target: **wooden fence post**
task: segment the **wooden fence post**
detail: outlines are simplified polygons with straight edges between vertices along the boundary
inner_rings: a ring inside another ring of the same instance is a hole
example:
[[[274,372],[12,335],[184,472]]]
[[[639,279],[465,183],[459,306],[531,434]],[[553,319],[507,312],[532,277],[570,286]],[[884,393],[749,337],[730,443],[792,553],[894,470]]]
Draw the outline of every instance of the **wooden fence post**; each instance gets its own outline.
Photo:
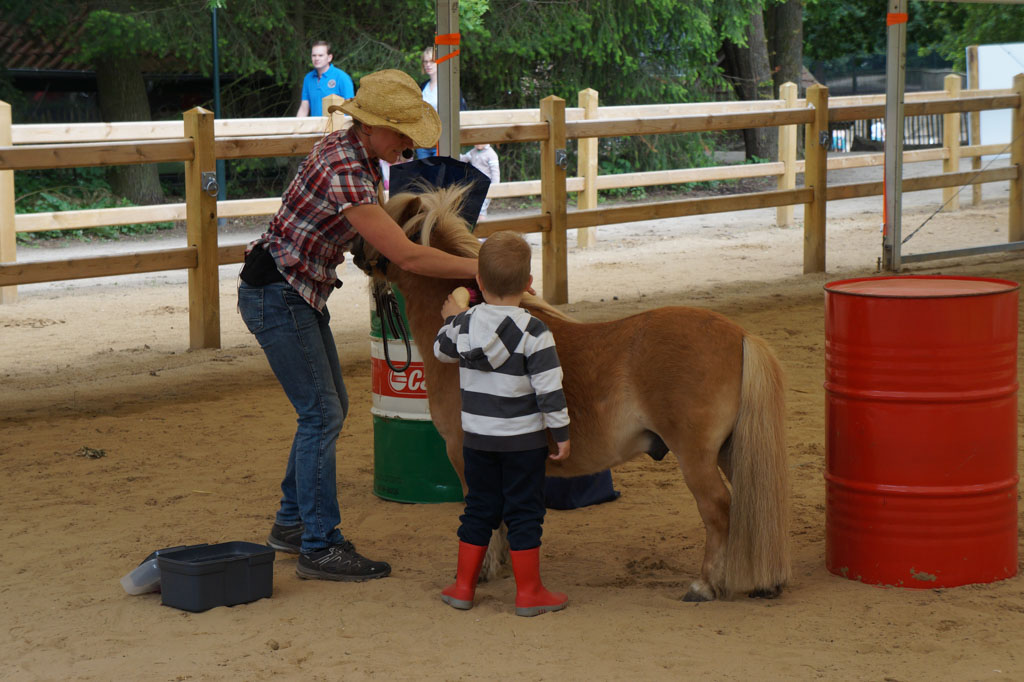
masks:
[[[779,190],[790,190],[795,189],[797,152],[797,125],[780,126],[779,133],[779,161],[784,164],[784,171],[778,178],[777,186]],[[780,86],[780,96],[784,101],[784,106],[788,109],[795,108],[798,94],[798,87],[795,83],[787,82]],[[794,209],[791,205],[777,207],[777,226],[782,227],[789,227],[793,222]]]
[[[968,88],[978,89],[979,76],[978,65],[978,45],[971,45],[967,49]],[[969,113],[970,139],[970,144],[979,146],[981,137],[980,110]],[[978,205],[982,199],[982,183],[972,184],[972,205]],[[980,156],[972,156],[971,161],[971,169],[979,172],[982,167],[982,160]]]
[[[548,96],[540,102],[540,119],[548,124],[549,136],[541,142],[541,180],[542,212],[550,215],[551,229],[542,233],[543,298],[550,304],[568,303],[566,216],[567,199],[566,192],[566,145],[565,100],[555,96]]]
[[[14,263],[16,259],[16,242],[15,221],[14,170],[9,170],[0,171],[0,263]],[[12,113],[10,104],[0,101],[0,147],[13,145],[12,132]],[[17,285],[0,287],[0,304],[13,303],[17,301]]]
[[[345,119],[346,115],[339,110],[331,111],[331,107],[337,107],[344,103],[345,99],[337,95],[332,94],[323,98],[322,103],[322,110],[328,118],[328,126],[327,130],[331,132],[339,130]]]
[[[1013,90],[1020,98],[1017,108],[1011,110],[1012,119],[1011,132],[1011,154],[1010,163],[1017,168],[1017,174],[1010,182],[1008,220],[1008,242],[1015,242],[1024,240],[1024,180],[1021,176],[1024,171],[1024,74],[1017,74],[1013,80]]]
[[[961,112],[952,112],[943,115],[943,146],[948,153],[943,162],[943,173],[952,173],[959,172],[961,154],[960,133]],[[944,80],[944,88],[949,98],[959,99],[961,95],[961,80],[959,75],[949,73]],[[959,187],[946,187],[942,189],[943,199],[943,205],[950,210],[959,210]]]
[[[578,140],[578,170],[584,181],[584,187],[582,191],[577,193],[577,209],[592,209],[597,207],[597,190],[596,183],[598,172],[598,138],[584,138]],[[578,104],[584,111],[584,119],[597,119],[598,109],[598,91],[588,88],[578,92]],[[577,229],[577,247],[590,247],[596,243],[596,228],[591,227]]]
[[[197,106],[184,114],[184,135],[194,141],[194,159],[185,162],[187,244],[197,249],[197,267],[188,271],[190,349],[220,348],[220,327],[217,222],[217,190],[209,185],[210,179],[215,178],[214,113]]]
[[[812,85],[807,92],[807,103],[815,108],[814,121],[806,126],[805,143],[805,162],[804,185],[814,190],[812,201],[806,204],[804,210],[804,239],[803,270],[804,274],[825,272],[827,168],[827,153],[829,142],[828,111],[828,88],[821,85]]]

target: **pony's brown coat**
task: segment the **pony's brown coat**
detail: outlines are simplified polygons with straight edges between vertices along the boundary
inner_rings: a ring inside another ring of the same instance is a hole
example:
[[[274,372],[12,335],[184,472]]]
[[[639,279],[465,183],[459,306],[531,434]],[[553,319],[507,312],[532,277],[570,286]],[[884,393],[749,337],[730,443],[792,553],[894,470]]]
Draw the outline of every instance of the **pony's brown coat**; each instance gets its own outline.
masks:
[[[563,385],[569,407],[572,454],[566,461],[549,461],[549,476],[574,476],[599,472],[650,451],[655,433],[677,458],[687,484],[696,500],[707,534],[701,577],[692,584],[687,599],[709,599],[744,592],[773,597],[790,578],[788,542],[788,471],[783,434],[783,392],[780,367],[769,347],[724,317],[705,308],[663,307],[618,320],[599,323],[577,323],[534,296],[525,296],[523,305],[548,325],[555,338],[564,373]],[[432,419],[445,441],[454,468],[463,477],[458,366],[436,362],[431,347],[441,324],[440,307],[451,290],[463,282],[415,275],[390,265],[385,275],[403,292],[413,335],[424,361]],[[420,242],[454,254],[474,256],[480,247],[457,214],[461,193],[457,190],[440,190],[420,195],[403,194],[392,198],[386,208],[408,234],[420,233]],[[731,480],[731,491],[722,472]]]

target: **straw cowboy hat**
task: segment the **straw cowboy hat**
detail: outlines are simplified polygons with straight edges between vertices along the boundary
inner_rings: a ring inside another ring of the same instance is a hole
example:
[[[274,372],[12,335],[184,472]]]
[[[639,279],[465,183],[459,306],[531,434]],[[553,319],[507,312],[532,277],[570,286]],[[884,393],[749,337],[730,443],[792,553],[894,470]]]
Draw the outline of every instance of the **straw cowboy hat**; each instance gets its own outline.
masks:
[[[421,90],[410,76],[401,71],[390,69],[368,74],[360,79],[360,86],[355,96],[339,106],[340,110],[365,124],[390,128],[408,136],[417,147],[428,148],[436,145],[441,134],[441,122],[437,113],[431,105],[423,100]]]

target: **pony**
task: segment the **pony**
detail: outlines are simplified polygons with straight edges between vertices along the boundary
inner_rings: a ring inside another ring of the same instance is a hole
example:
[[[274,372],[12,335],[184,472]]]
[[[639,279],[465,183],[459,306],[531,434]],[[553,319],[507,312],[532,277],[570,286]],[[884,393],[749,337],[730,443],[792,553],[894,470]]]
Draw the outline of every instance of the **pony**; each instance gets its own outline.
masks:
[[[661,460],[669,451],[675,456],[705,528],[705,544],[700,576],[692,580],[683,601],[723,600],[744,592],[753,597],[778,597],[791,575],[788,532],[789,496],[788,466],[784,434],[784,396],[782,371],[769,345],[716,312],[692,307],[661,307],[613,321],[594,323],[578,322],[532,294],[525,294],[522,305],[547,324],[554,337],[563,372],[563,387],[570,415],[571,456],[563,461],[547,461],[548,476],[570,477],[596,473],[645,454]],[[413,338],[423,359],[431,417],[446,446],[447,454],[464,485],[458,366],[437,361],[432,346],[442,323],[441,305],[456,285],[475,286],[474,282],[428,277],[405,271],[388,262],[372,246],[358,238],[352,249],[355,264],[372,277],[385,279],[402,291]],[[465,188],[424,188],[424,192],[395,194],[384,208],[412,240],[457,255],[476,257],[480,244],[459,214]],[[501,533],[495,533],[485,561],[484,576],[492,578],[508,550]]]

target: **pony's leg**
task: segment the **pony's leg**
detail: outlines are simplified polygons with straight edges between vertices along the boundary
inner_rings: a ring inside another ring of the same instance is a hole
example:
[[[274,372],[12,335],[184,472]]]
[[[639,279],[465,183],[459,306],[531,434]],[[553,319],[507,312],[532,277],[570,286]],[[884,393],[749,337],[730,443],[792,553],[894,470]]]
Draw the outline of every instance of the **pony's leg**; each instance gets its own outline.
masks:
[[[493,580],[499,577],[503,566],[509,562],[509,547],[507,539],[507,527],[503,522],[492,534],[484,560],[480,576],[481,581]]]
[[[459,438],[451,437],[445,437],[446,447],[446,452],[450,462],[462,485],[464,495],[466,491],[464,464],[462,452],[461,433]]]
[[[717,466],[717,451],[688,455],[676,455],[686,483],[694,497],[705,528],[705,551],[700,578],[694,581],[684,597],[684,601],[707,601],[715,599],[724,584],[725,552],[729,528],[729,517],[730,495]]]

